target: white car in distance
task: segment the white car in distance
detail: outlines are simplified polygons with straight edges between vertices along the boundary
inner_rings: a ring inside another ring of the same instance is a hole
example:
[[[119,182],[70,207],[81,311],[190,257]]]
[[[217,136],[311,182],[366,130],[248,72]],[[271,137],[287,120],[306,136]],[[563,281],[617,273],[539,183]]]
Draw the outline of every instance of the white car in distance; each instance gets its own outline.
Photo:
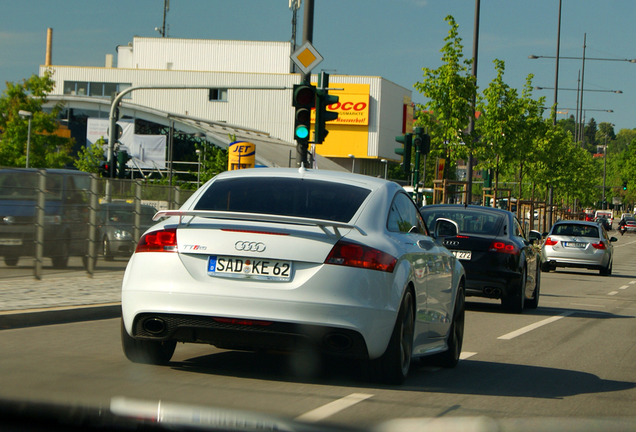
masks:
[[[458,364],[464,334],[464,269],[457,259],[439,243],[425,225],[413,201],[398,184],[373,177],[341,172],[298,169],[256,169],[223,172],[205,184],[178,210],[158,211],[155,219],[166,218],[143,235],[126,269],[122,291],[122,345],[126,356],[135,363],[168,364],[178,342],[211,344],[224,349],[294,351],[303,349],[322,354],[369,360],[374,377],[383,382],[399,384],[406,378],[412,358],[423,357],[450,368]],[[437,232],[456,233],[457,225],[450,221],[438,222]]]

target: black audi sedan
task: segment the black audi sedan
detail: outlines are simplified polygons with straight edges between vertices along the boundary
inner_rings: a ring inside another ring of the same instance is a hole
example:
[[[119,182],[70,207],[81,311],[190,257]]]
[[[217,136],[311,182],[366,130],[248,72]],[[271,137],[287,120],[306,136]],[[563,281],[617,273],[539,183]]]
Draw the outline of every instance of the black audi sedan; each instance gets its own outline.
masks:
[[[438,219],[447,219],[457,223],[458,235],[439,238],[445,247],[450,250],[463,265],[466,272],[466,296],[474,296],[495,299],[501,299],[502,305],[508,311],[521,313],[524,308],[537,309],[540,292],[540,250],[534,245],[536,238],[529,239],[517,218],[512,212],[490,207],[439,204],[424,206],[419,210],[428,227],[434,227]]]

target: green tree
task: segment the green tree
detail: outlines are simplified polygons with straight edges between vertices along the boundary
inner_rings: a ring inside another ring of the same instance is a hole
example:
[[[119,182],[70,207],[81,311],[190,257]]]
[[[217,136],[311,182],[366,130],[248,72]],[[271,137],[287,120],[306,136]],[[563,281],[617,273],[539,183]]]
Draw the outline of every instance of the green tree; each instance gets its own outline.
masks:
[[[587,125],[585,126],[584,130],[585,148],[592,154],[596,153],[596,148],[597,144],[603,144],[601,143],[597,143],[596,137],[598,132],[597,124],[594,118],[591,118]]]
[[[79,150],[77,158],[74,162],[75,167],[82,171],[93,173],[98,173],[100,164],[104,159],[105,152],[103,147],[106,143],[103,136],[92,145],[89,145]]]
[[[61,168],[71,162],[70,154],[73,144],[73,140],[53,135],[58,128],[56,119],[62,105],[58,104],[50,112],[44,112],[42,108],[47,96],[52,90],[55,84],[51,72],[46,71],[42,77],[34,75],[17,84],[6,82],[6,89],[0,98],[0,127],[2,134],[0,145],[0,166],[21,167],[26,166],[26,151],[28,136],[28,120],[23,118],[19,114],[20,110],[32,112],[29,157],[29,166],[40,168]]]
[[[472,101],[478,89],[470,70],[472,59],[464,59],[462,40],[458,34],[458,26],[453,17],[449,15],[445,19],[451,27],[445,40],[446,44],[441,48],[443,65],[436,69],[423,68],[423,82],[418,82],[413,86],[429,100],[423,105],[417,105],[421,114],[416,120],[415,125],[421,127],[428,132],[431,137],[431,155],[433,159],[437,156],[450,156],[452,148],[453,159],[459,159],[466,158],[469,151],[473,150],[474,139],[466,133],[470,118],[474,116]]]

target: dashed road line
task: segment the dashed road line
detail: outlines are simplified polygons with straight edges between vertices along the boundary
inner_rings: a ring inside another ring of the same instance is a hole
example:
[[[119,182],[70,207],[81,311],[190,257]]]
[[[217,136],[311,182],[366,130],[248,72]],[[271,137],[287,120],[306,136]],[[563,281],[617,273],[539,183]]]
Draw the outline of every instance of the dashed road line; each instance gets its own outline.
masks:
[[[476,352],[464,352],[462,351],[460,355],[460,360],[465,360],[477,354]]]
[[[629,286],[627,285],[623,286],[622,286],[618,289],[623,290],[629,288]]]
[[[630,281],[629,284],[631,285],[636,284],[636,280],[632,280],[634,281]]]
[[[515,331],[499,337],[497,339],[505,340],[509,340],[529,332],[543,326],[561,319],[574,313],[574,311],[567,311],[559,315],[548,318],[533,324],[527,326]]]
[[[373,394],[354,393],[345,397],[332,402],[310,411],[297,417],[296,420],[308,422],[315,422],[320,421],[337,413],[347,408],[374,396]]]
[[[607,294],[608,296],[612,296],[618,294],[618,291],[612,291]]]

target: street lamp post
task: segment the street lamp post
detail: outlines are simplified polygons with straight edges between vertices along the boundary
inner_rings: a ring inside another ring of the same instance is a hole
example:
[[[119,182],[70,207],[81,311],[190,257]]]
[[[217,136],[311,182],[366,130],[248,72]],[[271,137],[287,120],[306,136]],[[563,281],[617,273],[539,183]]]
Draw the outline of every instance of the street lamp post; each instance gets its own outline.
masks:
[[[606,200],[606,194],[605,190],[606,184],[606,171],[607,149],[607,129],[605,134],[604,155],[603,179],[602,198],[602,209],[605,210],[607,209]],[[616,125],[612,124],[610,125],[613,127]]]
[[[201,151],[200,149],[196,149],[196,151],[195,151],[198,156],[198,162],[197,181],[197,190],[200,186],[200,180],[201,162]]]
[[[388,169],[388,160],[386,159],[381,159],[381,162],[385,164],[384,177],[385,181],[387,179]]]
[[[20,109],[19,114],[22,118],[27,118],[28,120],[28,133],[27,137],[26,158],[26,168],[29,168],[30,145],[31,131],[31,124],[32,116],[33,116],[32,112],[21,110]]]

